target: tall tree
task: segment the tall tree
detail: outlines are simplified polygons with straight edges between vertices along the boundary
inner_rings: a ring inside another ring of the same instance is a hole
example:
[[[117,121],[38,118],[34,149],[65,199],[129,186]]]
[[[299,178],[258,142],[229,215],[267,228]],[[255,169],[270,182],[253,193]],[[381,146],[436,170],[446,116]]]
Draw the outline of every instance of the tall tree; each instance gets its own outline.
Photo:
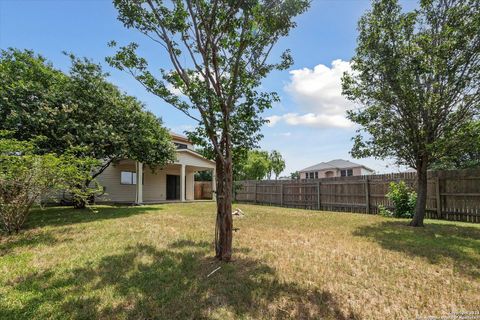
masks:
[[[418,9],[411,12],[403,12],[397,0],[374,0],[372,9],[361,18],[358,25],[359,33],[356,53],[352,60],[352,72],[343,78],[343,93],[350,99],[359,103],[361,107],[348,113],[349,118],[361,126],[359,133],[354,139],[352,154],[356,157],[374,156],[379,158],[394,157],[399,164],[411,166],[417,170],[418,178],[417,186],[418,198],[414,217],[410,224],[414,226],[423,226],[426,204],[427,182],[427,171],[435,160],[456,151],[455,145],[449,149],[444,147],[449,138],[457,136],[472,120],[478,113],[480,97],[479,89],[480,73],[480,2],[476,0],[421,0]]]
[[[79,147],[77,156],[104,160],[92,172],[91,176],[84,181],[84,188],[88,188],[89,183],[105,170],[112,162],[126,158],[140,161],[152,167],[161,166],[175,159],[174,147],[171,141],[169,133],[162,125],[161,120],[145,110],[142,104],[136,99],[123,93],[105,79],[109,75],[103,72],[101,66],[86,59],[80,59],[70,55],[72,65],[68,74],[57,70],[41,56],[36,55],[31,51],[22,51],[14,49],[0,51],[0,81],[2,85],[0,89],[0,130],[8,130],[13,133],[13,137],[20,140],[30,140],[42,135],[44,139],[38,144],[39,152],[62,154],[73,147]],[[86,205],[81,196],[76,204],[79,208]]]
[[[229,262],[232,255],[232,226],[233,156],[232,149],[235,143],[248,146],[256,142],[258,129],[265,122],[258,114],[271,106],[272,101],[278,100],[277,94],[258,91],[261,81],[271,71],[277,69],[284,70],[291,65],[292,59],[288,50],[282,54],[280,63],[271,63],[268,59],[273,47],[280,37],[286,36],[295,25],[293,18],[306,10],[310,0],[233,0],[174,0],[170,1],[154,0],[113,0],[119,14],[118,18],[128,28],[136,29],[154,41],[170,60],[172,64],[158,74],[151,73],[146,59],[138,56],[136,52],[138,45],[133,43],[123,47],[108,60],[113,66],[129,72],[150,91],[198,122],[197,133],[207,139],[215,153],[217,180],[217,213],[215,242],[216,258]],[[183,97],[175,96],[169,89],[169,85],[183,92]]]
[[[240,176],[242,180],[261,180],[265,178],[269,174],[271,166],[271,163],[269,159],[269,155],[267,151],[252,150],[248,152],[247,160],[243,164],[243,166],[240,172]]]
[[[275,180],[277,180],[279,175],[282,173],[285,168],[285,161],[282,156],[280,152],[276,150],[274,150],[270,153],[269,158],[271,170],[275,175]]]

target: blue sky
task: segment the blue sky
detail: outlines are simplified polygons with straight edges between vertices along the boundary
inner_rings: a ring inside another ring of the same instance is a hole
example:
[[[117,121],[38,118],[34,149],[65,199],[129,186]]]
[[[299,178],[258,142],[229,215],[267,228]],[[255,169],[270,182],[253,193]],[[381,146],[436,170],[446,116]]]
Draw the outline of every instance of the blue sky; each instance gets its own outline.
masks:
[[[284,155],[287,165],[284,174],[324,161],[340,158],[353,160],[349,154],[352,145],[351,138],[355,134],[353,125],[345,119],[345,110],[353,105],[341,97],[339,83],[340,75],[349,68],[348,62],[354,53],[357,33],[356,26],[358,19],[371,6],[368,0],[313,0],[311,9],[297,20],[298,25],[289,36],[279,42],[272,57],[276,57],[286,48],[291,48],[295,62],[290,70],[272,73],[263,83],[263,89],[279,92],[282,101],[264,114],[272,122],[261,129],[265,137],[260,146],[266,150],[278,150]],[[31,49],[45,56],[58,68],[67,70],[70,61],[61,52],[72,52],[79,56],[85,56],[102,63],[111,75],[110,80],[128,93],[137,97],[146,104],[147,108],[162,118],[166,126],[175,131],[181,132],[195,125],[190,119],[158,98],[148,93],[128,75],[111,68],[104,62],[104,58],[113,53],[106,43],[115,39],[120,45],[133,41],[140,44],[141,52],[158,66],[169,66],[168,61],[163,51],[146,38],[134,31],[125,29],[116,18],[116,12],[111,2],[106,0],[58,0],[48,1],[0,0],[0,48],[14,47]],[[400,170],[390,162],[371,159],[355,160],[380,172],[389,172]],[[404,1],[405,6],[408,10],[415,5],[415,1]]]

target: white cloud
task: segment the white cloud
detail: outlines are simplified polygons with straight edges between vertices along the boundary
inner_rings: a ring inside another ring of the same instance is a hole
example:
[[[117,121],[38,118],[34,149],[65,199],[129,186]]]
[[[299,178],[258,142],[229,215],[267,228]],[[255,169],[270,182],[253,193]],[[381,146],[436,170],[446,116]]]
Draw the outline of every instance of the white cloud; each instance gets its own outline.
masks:
[[[276,137],[291,137],[292,135],[292,133],[290,132],[282,132],[278,133],[273,133],[272,135]]]
[[[296,126],[323,127],[332,127],[347,128],[352,127],[352,123],[342,115],[334,115],[320,114],[308,113],[301,115],[297,113],[288,113],[280,116],[276,115],[265,118],[270,121],[266,126],[272,127],[279,122],[282,121],[289,125]]]
[[[304,114],[294,113],[289,113],[282,115],[274,115],[268,118],[270,122],[269,126],[273,126],[280,122],[284,122],[290,125],[301,125],[319,127],[335,127],[346,128],[354,126],[346,117],[346,110],[352,108],[354,104],[342,96],[341,79],[345,71],[351,71],[350,62],[338,59],[333,61],[330,67],[320,64],[316,66],[312,69],[306,68],[290,71],[291,77],[290,83],[286,85],[284,89],[293,97],[299,107],[299,110],[305,112]]]
[[[177,88],[175,88],[172,84],[168,83],[167,84],[166,88],[173,94],[177,96],[182,96],[183,94],[181,90]]]

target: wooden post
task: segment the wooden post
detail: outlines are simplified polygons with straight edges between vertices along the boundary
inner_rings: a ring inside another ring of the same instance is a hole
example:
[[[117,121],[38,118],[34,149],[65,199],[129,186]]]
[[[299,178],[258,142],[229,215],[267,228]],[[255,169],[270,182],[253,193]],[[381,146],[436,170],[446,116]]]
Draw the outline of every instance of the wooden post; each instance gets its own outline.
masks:
[[[254,185],[255,185],[254,201],[255,205],[257,202],[257,186],[258,182],[256,180]]]
[[[437,218],[441,218],[442,216],[441,200],[440,185],[440,179],[437,175],[436,182],[436,204]]]
[[[320,182],[317,182],[317,209],[320,210],[321,203],[320,198],[321,195],[320,190]]]
[[[280,186],[280,206],[284,207],[283,206],[283,184],[281,181]]]
[[[370,212],[370,203],[369,186],[369,180],[367,175],[365,183],[365,188],[366,206],[366,213],[369,214]]]

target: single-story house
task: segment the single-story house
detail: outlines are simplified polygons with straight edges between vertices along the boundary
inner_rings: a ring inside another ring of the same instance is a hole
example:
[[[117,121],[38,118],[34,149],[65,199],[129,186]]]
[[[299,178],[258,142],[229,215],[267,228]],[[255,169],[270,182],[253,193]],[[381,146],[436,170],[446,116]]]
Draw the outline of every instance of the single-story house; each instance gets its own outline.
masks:
[[[112,164],[108,167],[97,177],[97,181],[104,187],[105,194],[97,198],[96,202],[131,203],[141,204],[144,203],[155,203],[169,201],[194,201],[194,176],[196,172],[203,171],[212,171],[212,190],[215,190],[215,162],[207,159],[194,151],[192,143],[185,136],[171,133],[172,139],[177,148],[176,153],[178,158],[175,162],[152,171],[149,167],[139,162],[126,159]]]
[[[368,175],[374,173],[374,171],[366,166],[341,159],[337,159],[326,162],[322,162],[312,166],[303,169],[299,171],[300,175],[300,179],[315,179],[335,177],[348,176]]]

